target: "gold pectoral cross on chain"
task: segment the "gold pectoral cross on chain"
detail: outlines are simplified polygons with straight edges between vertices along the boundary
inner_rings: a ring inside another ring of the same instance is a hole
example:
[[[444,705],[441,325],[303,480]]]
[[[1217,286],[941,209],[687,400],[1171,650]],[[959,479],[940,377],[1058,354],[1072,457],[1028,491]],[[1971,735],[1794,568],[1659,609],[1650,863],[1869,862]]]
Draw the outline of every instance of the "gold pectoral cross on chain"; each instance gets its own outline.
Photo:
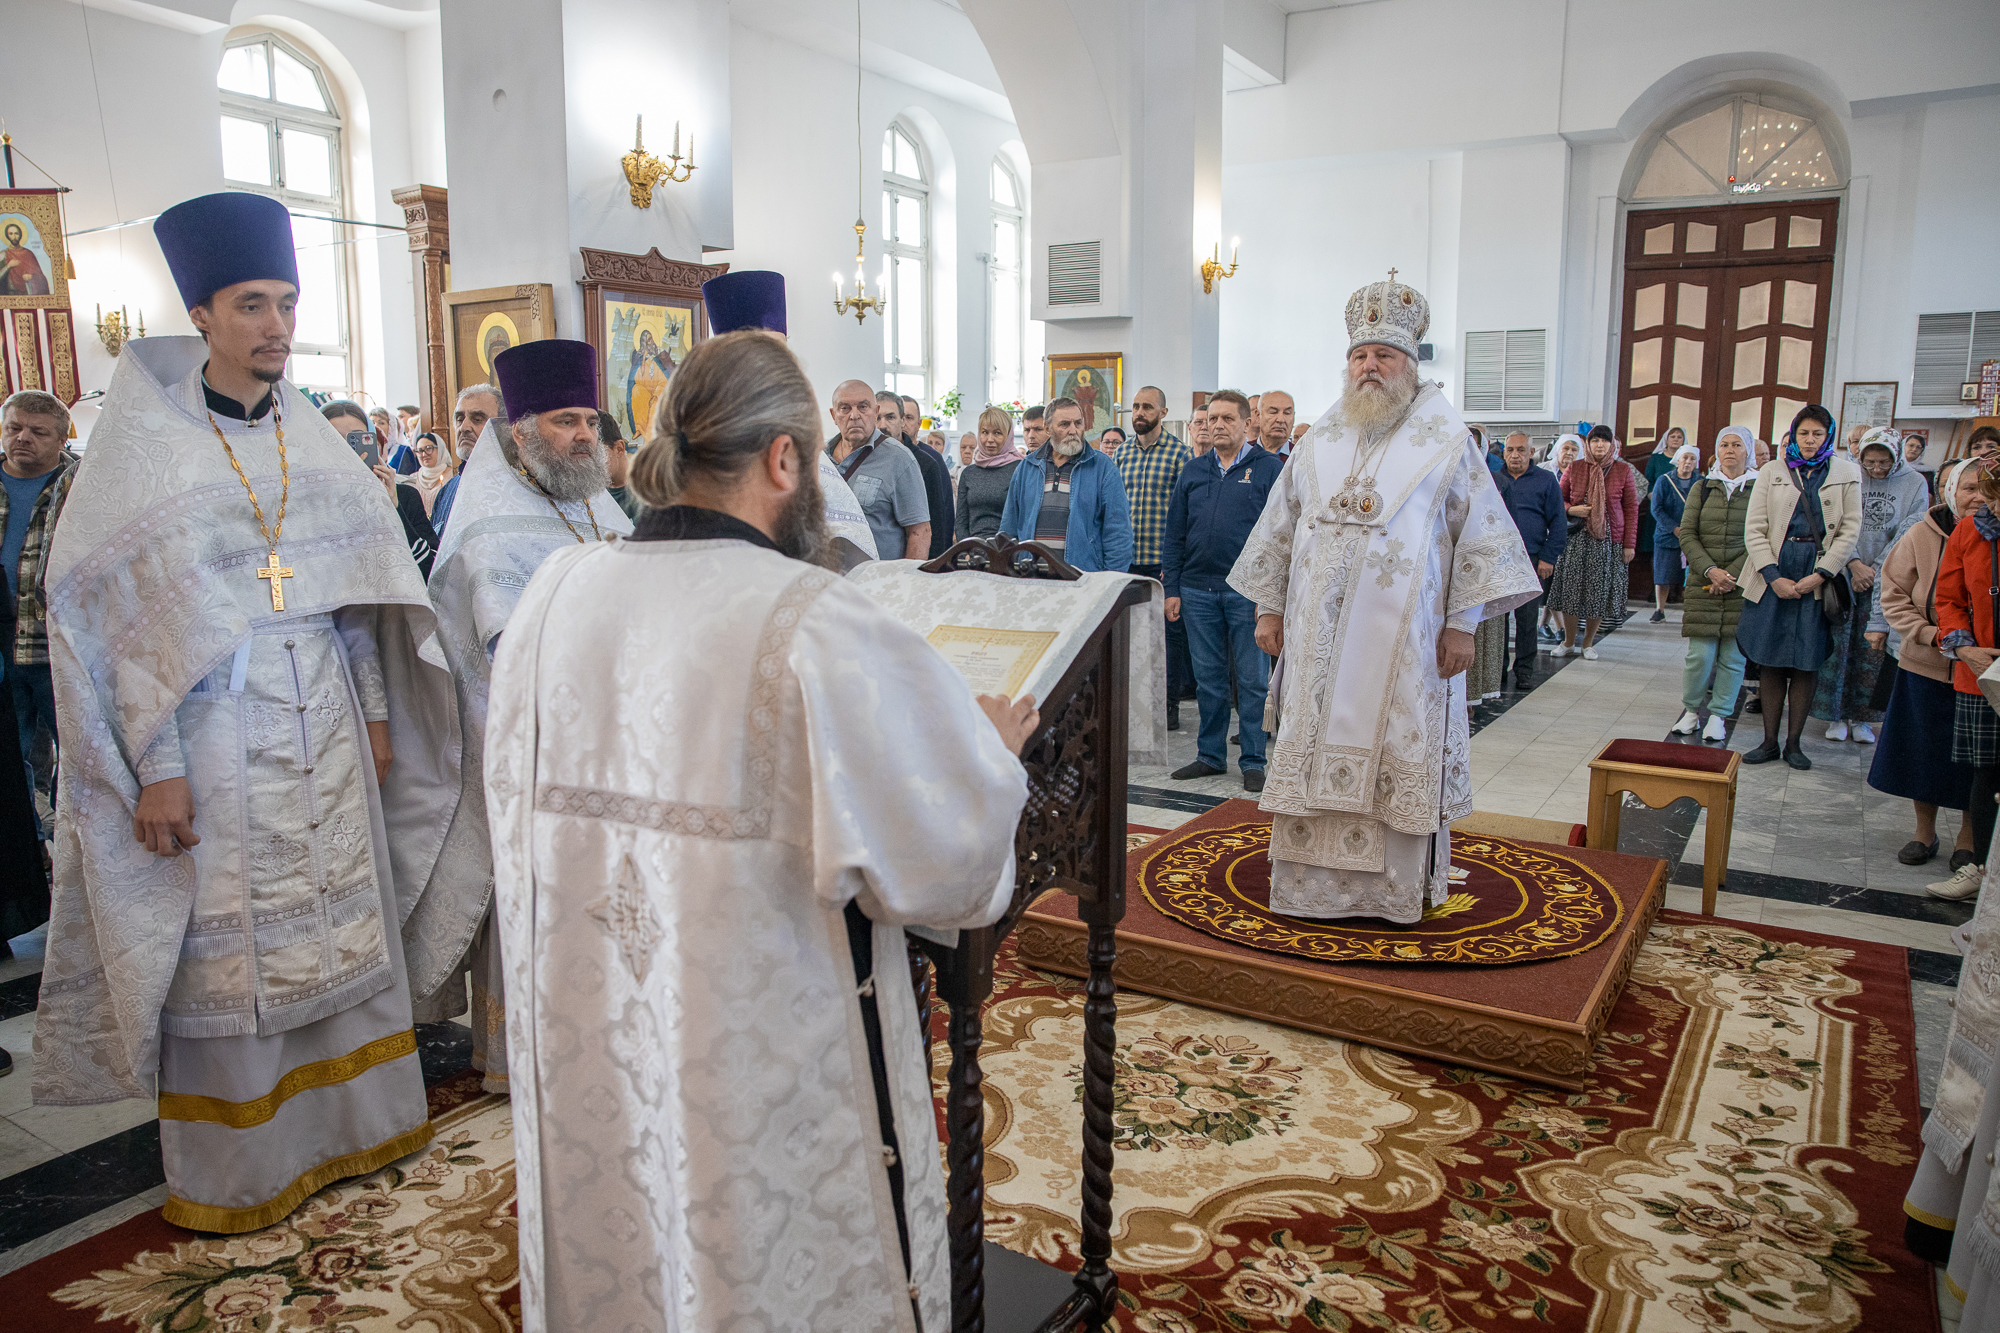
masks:
[[[273,548],[270,553],[268,566],[256,568],[256,577],[270,582],[272,608],[274,612],[283,611],[285,607],[282,580],[293,577],[292,567],[280,565],[277,549]]]

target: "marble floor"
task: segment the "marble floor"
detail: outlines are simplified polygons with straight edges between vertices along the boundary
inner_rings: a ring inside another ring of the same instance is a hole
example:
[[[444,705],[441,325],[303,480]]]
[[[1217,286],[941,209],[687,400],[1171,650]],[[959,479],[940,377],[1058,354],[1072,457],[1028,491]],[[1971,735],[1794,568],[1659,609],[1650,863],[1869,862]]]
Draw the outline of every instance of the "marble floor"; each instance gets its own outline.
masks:
[[[1918,869],[1899,865],[1895,854],[1911,836],[1909,805],[1875,793],[1865,782],[1872,746],[1824,740],[1824,724],[1814,721],[1804,735],[1813,769],[1800,773],[1781,763],[1743,767],[1726,885],[1716,904],[1720,916],[1882,943],[1909,950],[1922,1103],[1929,1106],[1938,1076],[1960,959],[1947,938],[1972,908],[1926,897],[1923,885],[1945,877],[1942,860]],[[0,1081],[0,1275],[158,1204],[163,1197],[153,1107],[141,1100],[93,1108],[35,1108],[29,1099],[33,1011],[42,940],[33,934],[12,942],[16,957],[0,962],[0,1045],[15,1054],[16,1073]],[[1649,623],[1643,610],[1600,640],[1598,661],[1542,658],[1536,683],[1478,711],[1472,749],[1475,809],[1569,822],[1584,821],[1590,758],[1615,737],[1665,739],[1678,715],[1683,645],[1676,608],[1662,624]],[[1176,782],[1170,772],[1195,758],[1198,709],[1190,702],[1181,705],[1183,729],[1170,733],[1167,764],[1130,770],[1128,819],[1137,825],[1168,830],[1229,798],[1245,796],[1233,745],[1227,774]],[[1658,812],[1628,806],[1622,847],[1664,857],[1670,863],[1668,906],[1698,912],[1705,822],[1691,801]],[[467,1044],[453,1024],[423,1031],[427,1071],[463,1061]],[[1761,741],[1761,720],[1744,714],[1723,744],[1744,751]],[[1946,814],[1939,830],[1947,850],[1957,831],[1957,815]],[[1948,1330],[1956,1330],[1957,1303],[1941,1290]]]

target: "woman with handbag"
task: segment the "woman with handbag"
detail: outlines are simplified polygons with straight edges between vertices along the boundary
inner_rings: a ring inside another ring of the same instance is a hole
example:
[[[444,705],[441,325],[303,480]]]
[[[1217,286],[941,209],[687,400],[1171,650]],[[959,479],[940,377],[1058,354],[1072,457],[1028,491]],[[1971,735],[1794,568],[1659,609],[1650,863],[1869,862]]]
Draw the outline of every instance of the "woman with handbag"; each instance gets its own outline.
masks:
[[[1870,788],[1912,801],[1915,820],[1914,836],[1897,855],[1902,865],[1924,865],[1939,853],[1938,810],[1965,811],[1973,775],[1971,766],[1949,761],[1955,729],[1954,663],[1938,649],[1937,578],[1944,551],[1959,521],[1981,507],[1979,469],[1968,460],[1947,468],[1940,487],[1941,500],[1890,549],[1883,562],[1876,610],[1868,625],[1869,644],[1886,652],[1894,675],[1883,726],[1867,779]],[[1948,868],[1954,877],[1974,862],[1972,820],[1962,819]]]
[[[1831,652],[1820,668],[1810,716],[1827,721],[1826,740],[1873,744],[1877,739],[1873,725],[1881,721],[1893,679],[1884,680],[1885,652],[1867,638],[1883,562],[1890,548],[1930,510],[1930,491],[1924,478],[1900,458],[1900,431],[1878,427],[1867,430],[1851,452],[1863,474],[1861,492],[1862,526],[1855,550],[1846,567],[1857,610],[1841,632],[1834,633]]]
[[[1971,469],[1979,474],[1979,493],[1984,506],[1958,521],[1940,561],[1937,580],[1938,649],[1954,661],[1953,676],[1955,711],[1950,759],[1973,767],[1966,814],[1973,827],[1972,862],[1945,882],[1926,886],[1930,895],[1953,901],[1974,898],[1979,891],[1996,821],[1996,798],[2000,798],[2000,718],[1979,689],[1978,678],[2000,655],[2000,478],[1991,464],[1975,463]]]
[[[1799,743],[1817,682],[1817,671],[1831,649],[1830,620],[1844,627],[1854,605],[1845,570],[1861,534],[1860,471],[1856,464],[1830,447],[1835,421],[1825,407],[1810,403],[1795,416],[1779,456],[1760,469],[1745,522],[1745,606],[1738,623],[1738,644],[1748,658],[1759,664],[1764,742],[1744,755],[1744,763],[1764,763],[1782,757],[1796,770],[1812,767]],[[1778,737],[1780,716],[1790,712],[1782,752]]]

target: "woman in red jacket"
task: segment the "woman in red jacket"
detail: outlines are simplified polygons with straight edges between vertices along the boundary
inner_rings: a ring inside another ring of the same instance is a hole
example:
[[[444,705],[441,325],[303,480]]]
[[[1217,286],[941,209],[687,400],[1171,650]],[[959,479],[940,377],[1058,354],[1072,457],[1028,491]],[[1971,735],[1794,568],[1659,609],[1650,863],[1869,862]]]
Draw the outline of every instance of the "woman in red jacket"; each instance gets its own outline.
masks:
[[[1547,604],[1564,618],[1565,638],[1549,655],[1559,658],[1575,651],[1579,624],[1585,629],[1581,653],[1586,660],[1598,659],[1593,644],[1603,618],[1617,616],[1627,600],[1626,566],[1634,559],[1637,535],[1638,473],[1618,456],[1618,445],[1609,426],[1593,426],[1584,444],[1584,453],[1563,474],[1561,484],[1563,503],[1570,520],[1570,539],[1551,577]]]
[[[1937,647],[1954,660],[1955,708],[1951,760],[1974,768],[1966,814],[1973,827],[1972,861],[1949,880],[1927,886],[1930,895],[1951,900],[1971,899],[1978,893],[1996,822],[1996,796],[2000,796],[2000,717],[1978,688],[1978,678],[2000,655],[2000,514],[2000,473],[1989,463],[1981,470],[1980,491],[1984,506],[1958,520],[1940,560],[1936,585]]]

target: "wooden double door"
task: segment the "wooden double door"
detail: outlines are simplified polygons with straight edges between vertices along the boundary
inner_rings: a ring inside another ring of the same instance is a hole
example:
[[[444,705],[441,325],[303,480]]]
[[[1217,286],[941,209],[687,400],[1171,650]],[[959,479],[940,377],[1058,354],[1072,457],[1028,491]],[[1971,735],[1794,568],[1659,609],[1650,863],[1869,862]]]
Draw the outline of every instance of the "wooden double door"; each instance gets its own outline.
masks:
[[[1729,424],[1747,427],[1760,439],[1776,442],[1805,403],[1827,401],[1824,383],[1838,200],[1818,200],[1635,212],[1628,214],[1616,426],[1629,456],[1643,456],[1671,428],[1679,425],[1709,463],[1716,433]]]

